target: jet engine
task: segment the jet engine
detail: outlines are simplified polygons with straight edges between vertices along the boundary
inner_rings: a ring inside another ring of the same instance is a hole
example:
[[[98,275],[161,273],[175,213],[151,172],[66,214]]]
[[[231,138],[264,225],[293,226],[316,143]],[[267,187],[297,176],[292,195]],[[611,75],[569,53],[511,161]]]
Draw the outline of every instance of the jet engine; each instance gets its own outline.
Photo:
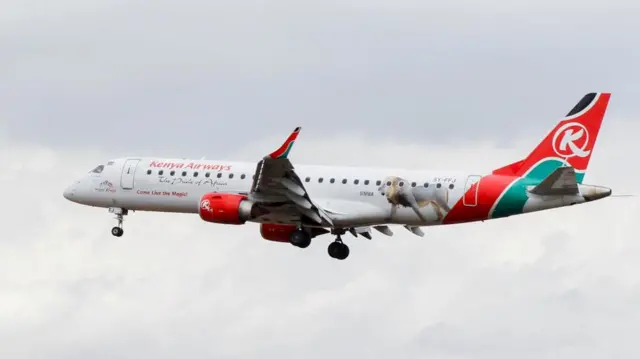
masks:
[[[276,224],[262,223],[260,226],[260,230],[261,236],[265,239],[270,241],[283,242],[289,242],[291,234],[298,228],[294,225]]]
[[[208,222],[224,224],[243,224],[249,219],[254,218],[253,213],[254,204],[248,200],[246,196],[236,194],[214,193],[207,193],[200,199],[199,214],[201,219]]]

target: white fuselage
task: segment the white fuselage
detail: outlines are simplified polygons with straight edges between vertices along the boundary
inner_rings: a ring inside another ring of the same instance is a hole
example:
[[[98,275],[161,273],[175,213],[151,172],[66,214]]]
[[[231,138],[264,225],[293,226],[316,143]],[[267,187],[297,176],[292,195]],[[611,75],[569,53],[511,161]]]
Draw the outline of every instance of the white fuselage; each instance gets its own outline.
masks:
[[[101,170],[92,172],[68,188],[63,195],[69,200],[86,205],[109,208],[122,208],[130,210],[188,213],[198,213],[200,200],[203,195],[213,192],[245,194],[250,192],[256,167],[256,163],[203,160],[155,159],[145,158],[127,158],[110,161]],[[345,222],[351,225],[372,225],[384,223],[392,223],[422,226],[439,223],[437,211],[425,212],[421,219],[411,208],[399,207],[393,218],[389,218],[389,201],[385,195],[390,173],[407,180],[405,186],[422,187],[437,194],[450,208],[463,195],[465,188],[478,179],[477,175],[468,176],[460,173],[396,169],[297,165],[295,169],[311,198],[323,208],[335,214],[337,223]],[[275,223],[295,223],[285,218],[270,218]]]

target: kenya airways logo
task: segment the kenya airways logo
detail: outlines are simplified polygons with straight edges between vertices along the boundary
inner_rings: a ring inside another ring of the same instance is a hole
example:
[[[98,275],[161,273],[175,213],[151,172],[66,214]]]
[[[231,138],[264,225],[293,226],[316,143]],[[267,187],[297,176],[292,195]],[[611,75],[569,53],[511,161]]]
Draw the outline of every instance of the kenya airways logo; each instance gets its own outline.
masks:
[[[585,126],[579,123],[572,122],[563,125],[554,134],[552,145],[555,152],[562,157],[568,158],[576,156],[579,157],[587,157],[591,151],[586,149],[589,144],[589,133]]]
[[[210,206],[210,201],[208,200],[203,200],[200,205],[201,209],[205,210],[209,212],[213,212],[213,210]]]

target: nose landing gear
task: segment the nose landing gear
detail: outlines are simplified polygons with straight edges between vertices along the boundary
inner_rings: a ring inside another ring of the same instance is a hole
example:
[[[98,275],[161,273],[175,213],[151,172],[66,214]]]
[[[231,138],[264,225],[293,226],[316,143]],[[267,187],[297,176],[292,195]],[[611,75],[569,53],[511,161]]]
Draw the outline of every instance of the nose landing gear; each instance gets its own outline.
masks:
[[[111,230],[111,234],[116,237],[120,237],[124,234],[123,225],[124,216],[128,214],[128,210],[127,209],[119,208],[109,208],[109,213],[113,213],[116,215],[116,219],[118,223],[117,226],[113,227]]]
[[[111,232],[113,236],[120,237],[122,236],[124,232],[122,228],[117,226],[116,226],[112,228]]]

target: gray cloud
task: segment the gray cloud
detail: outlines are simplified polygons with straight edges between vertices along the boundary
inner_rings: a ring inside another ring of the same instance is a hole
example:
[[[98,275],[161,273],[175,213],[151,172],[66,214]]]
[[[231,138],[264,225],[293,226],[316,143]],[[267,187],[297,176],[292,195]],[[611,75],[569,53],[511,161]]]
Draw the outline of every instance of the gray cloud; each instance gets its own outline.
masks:
[[[406,129],[405,141],[446,143],[453,137],[472,139],[492,137],[507,141],[513,133],[544,130],[556,119],[566,113],[583,94],[590,91],[614,91],[611,113],[629,117],[638,113],[632,91],[640,78],[634,66],[640,54],[631,44],[639,42],[636,20],[640,11],[634,2],[567,2],[564,7],[548,1],[477,6],[474,2],[429,4],[410,1],[395,3],[354,1],[313,4],[256,1],[237,3],[187,1],[178,6],[171,2],[99,2],[95,8],[70,2],[46,11],[28,7],[21,12],[8,10],[8,21],[2,27],[4,81],[0,83],[4,119],[11,134],[55,145],[84,145],[115,146],[125,151],[172,151],[228,155],[232,137],[221,133],[243,133],[249,138],[299,125],[326,137],[343,130],[381,137],[391,124]]]

